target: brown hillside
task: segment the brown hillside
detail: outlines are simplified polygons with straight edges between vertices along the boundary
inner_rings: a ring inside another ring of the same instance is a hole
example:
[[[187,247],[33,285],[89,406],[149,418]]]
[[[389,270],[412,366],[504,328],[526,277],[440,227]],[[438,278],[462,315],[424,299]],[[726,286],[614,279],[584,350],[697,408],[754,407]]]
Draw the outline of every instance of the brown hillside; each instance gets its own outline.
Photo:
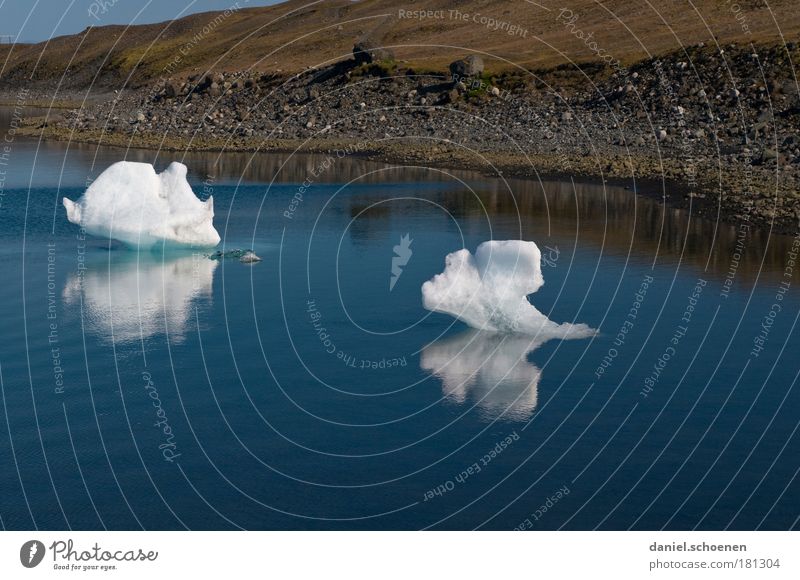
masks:
[[[561,4],[549,0],[536,3],[523,0],[423,0],[398,3],[386,0],[334,0],[314,3],[293,0],[279,5],[238,9],[229,13],[213,12],[193,15],[172,22],[135,26],[103,26],[38,44],[0,47],[0,80],[51,84],[65,73],[64,87],[79,88],[94,82],[99,88],[117,86],[129,77],[134,87],[159,78],[209,70],[247,70],[293,72],[349,56],[355,39],[367,35],[393,50],[398,58],[420,68],[441,69],[457,57],[473,51],[484,54],[489,69],[495,70],[512,67],[512,63],[528,68],[548,68],[572,60],[578,62],[597,60],[597,56],[558,19]],[[789,42],[799,39],[800,25],[796,0],[772,0],[767,9],[761,1],[741,0],[736,4],[715,0],[655,2],[644,0],[574,0],[568,4],[578,17],[573,29],[593,34],[598,46],[625,64],[701,42]],[[418,10],[440,11],[430,18],[401,17]],[[480,20],[485,17],[502,23],[498,31]],[[458,10],[466,19],[449,10]],[[741,8],[736,14],[730,6]]]

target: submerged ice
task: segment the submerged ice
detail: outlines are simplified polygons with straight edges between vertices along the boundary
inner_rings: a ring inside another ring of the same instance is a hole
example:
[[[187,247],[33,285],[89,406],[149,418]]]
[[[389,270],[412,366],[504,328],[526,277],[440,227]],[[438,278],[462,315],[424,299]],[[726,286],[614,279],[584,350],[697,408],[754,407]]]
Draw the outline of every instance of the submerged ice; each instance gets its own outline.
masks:
[[[213,225],[213,200],[210,196],[205,203],[196,197],[187,180],[187,166],[173,161],[161,174],[157,173],[151,164],[122,161],[113,164],[97,177],[77,202],[63,198],[69,221],[82,227],[89,234],[119,240],[131,246],[147,247],[159,244],[213,247],[219,243],[220,237]]]
[[[529,302],[527,296],[537,291],[543,284],[540,249],[532,242],[512,240],[508,241],[488,241],[479,245],[474,256],[466,248],[446,255],[444,271],[422,285],[423,306],[429,310],[448,314],[479,330],[535,335],[538,341],[561,338],[584,338],[592,335],[596,332],[585,324],[555,323],[549,319]]]

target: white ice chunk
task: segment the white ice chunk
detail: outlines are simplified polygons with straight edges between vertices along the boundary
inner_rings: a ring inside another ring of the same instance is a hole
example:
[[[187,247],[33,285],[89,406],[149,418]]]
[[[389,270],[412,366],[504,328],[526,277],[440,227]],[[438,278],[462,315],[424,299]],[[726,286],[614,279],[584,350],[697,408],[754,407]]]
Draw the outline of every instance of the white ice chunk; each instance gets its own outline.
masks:
[[[479,330],[535,335],[539,342],[554,338],[586,338],[597,332],[584,324],[558,324],[550,320],[528,301],[527,295],[536,292],[544,283],[541,271],[541,254],[534,242],[512,240],[508,241],[487,241],[478,246],[474,257],[466,248],[446,255],[444,271],[422,285],[423,306],[429,310],[448,314]]]
[[[113,164],[98,176],[76,203],[64,197],[63,201],[69,221],[82,227],[91,235],[116,239],[132,246],[147,247],[159,244],[213,247],[219,243],[220,237],[213,225],[213,197],[204,202],[196,197],[187,180],[187,166],[173,161],[163,173],[157,174],[152,164],[122,161]]]

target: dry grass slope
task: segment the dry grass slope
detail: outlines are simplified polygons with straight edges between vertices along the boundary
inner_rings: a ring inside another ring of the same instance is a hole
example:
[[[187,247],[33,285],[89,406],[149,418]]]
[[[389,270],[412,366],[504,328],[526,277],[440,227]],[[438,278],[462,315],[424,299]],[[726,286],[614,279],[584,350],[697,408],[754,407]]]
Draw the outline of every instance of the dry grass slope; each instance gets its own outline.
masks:
[[[570,61],[584,63],[598,58],[579,38],[565,30],[560,4],[552,0],[536,3],[523,0],[421,0],[397,3],[389,0],[333,0],[313,3],[306,0],[292,0],[279,5],[197,14],[171,22],[137,26],[102,26],[39,44],[0,48],[0,81],[49,84],[63,79],[63,87],[141,85],[159,78],[215,70],[242,70],[295,72],[349,56],[355,39],[367,34],[393,49],[399,59],[422,69],[442,70],[455,58],[471,51],[487,55],[487,67],[494,71],[520,66],[530,69],[548,69]],[[579,17],[574,28],[593,35],[598,47],[626,64],[700,42],[791,42],[800,37],[800,19],[795,0],[752,1],[741,0],[736,4],[718,0],[656,2],[652,0],[572,0],[568,8]],[[482,17],[518,27],[515,35],[481,24]],[[438,11],[435,18],[408,18],[410,11]],[[459,19],[453,9],[469,16]]]

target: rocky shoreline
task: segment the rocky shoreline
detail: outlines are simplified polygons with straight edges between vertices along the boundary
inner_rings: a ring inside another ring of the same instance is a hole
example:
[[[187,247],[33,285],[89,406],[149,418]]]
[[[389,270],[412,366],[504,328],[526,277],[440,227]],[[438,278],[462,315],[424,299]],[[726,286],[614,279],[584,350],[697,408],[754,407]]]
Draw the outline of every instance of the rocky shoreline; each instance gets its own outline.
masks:
[[[468,169],[517,177],[567,176],[582,179],[607,179],[708,217],[795,233],[800,219],[800,137],[800,100],[789,62],[799,57],[797,46],[697,46],[627,67],[592,65],[537,71],[486,72],[480,58],[467,58],[452,64],[449,72],[412,70],[395,61],[391,53],[366,44],[354,47],[354,59],[287,77],[276,74],[249,75],[245,70],[157,80],[148,88],[89,96],[83,105],[26,116],[20,133],[110,145],[185,150],[337,152],[394,163]],[[28,95],[28,103],[42,104],[50,95]]]

